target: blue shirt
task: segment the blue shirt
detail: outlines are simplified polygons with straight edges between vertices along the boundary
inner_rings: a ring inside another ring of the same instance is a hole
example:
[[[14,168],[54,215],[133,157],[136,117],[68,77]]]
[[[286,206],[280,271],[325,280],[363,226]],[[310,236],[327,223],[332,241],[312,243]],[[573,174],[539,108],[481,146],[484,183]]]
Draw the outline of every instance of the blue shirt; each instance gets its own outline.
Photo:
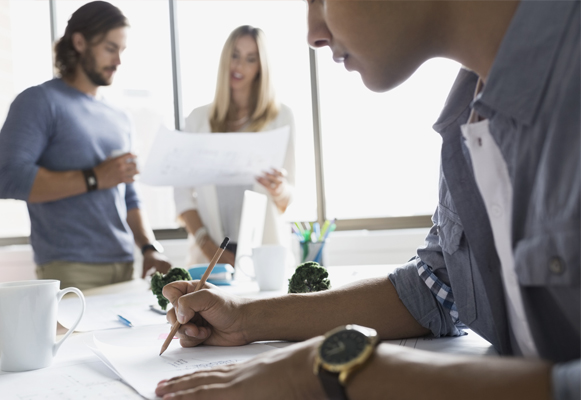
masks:
[[[106,103],[71,87],[59,79],[53,79],[41,85],[29,88],[18,95],[11,105],[7,118],[0,132],[0,198],[27,200],[39,167],[54,171],[80,170],[94,167],[104,161],[116,150],[130,151],[132,126],[126,114]],[[82,194],[50,202],[28,204],[31,223],[31,244],[33,248],[35,262],[40,265],[56,260],[95,263],[133,261],[133,234],[126,221],[127,210],[139,207],[138,197],[132,184],[121,184],[116,187]]]
[[[578,1],[521,1],[500,47],[483,90],[473,102],[477,76],[466,69],[460,72],[440,117],[434,127],[443,137],[439,203],[433,218],[434,225],[414,260],[389,276],[400,298],[415,318],[437,336],[458,334],[457,323],[463,323],[492,343],[501,354],[519,355],[508,320],[500,266],[486,209],[474,178],[470,158],[459,127],[466,123],[472,107],[489,122],[490,131],[506,162],[513,190],[512,241],[516,274],[533,340],[541,358],[556,363],[553,372],[553,397],[559,400],[580,399],[581,305],[580,245],[581,241],[581,158],[580,9]],[[439,300],[421,277],[426,274],[425,266],[452,291],[453,296],[442,296],[446,301]],[[458,320],[453,319],[452,304],[457,312]]]

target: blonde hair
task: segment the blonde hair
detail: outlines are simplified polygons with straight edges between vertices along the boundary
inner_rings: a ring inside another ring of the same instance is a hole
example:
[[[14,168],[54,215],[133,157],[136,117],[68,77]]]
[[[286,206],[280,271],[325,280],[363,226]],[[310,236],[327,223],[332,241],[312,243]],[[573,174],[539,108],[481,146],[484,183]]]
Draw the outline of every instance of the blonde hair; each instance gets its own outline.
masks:
[[[230,68],[232,56],[237,39],[244,36],[251,36],[258,46],[259,70],[252,87],[250,103],[251,109],[249,121],[245,130],[249,132],[256,132],[261,130],[278,115],[279,107],[275,99],[274,89],[271,80],[270,67],[266,50],[265,36],[263,30],[247,25],[239,27],[232,31],[225,43],[221,54],[215,95],[210,114],[210,125],[213,132],[226,132],[228,128],[227,117],[232,106],[230,83]]]

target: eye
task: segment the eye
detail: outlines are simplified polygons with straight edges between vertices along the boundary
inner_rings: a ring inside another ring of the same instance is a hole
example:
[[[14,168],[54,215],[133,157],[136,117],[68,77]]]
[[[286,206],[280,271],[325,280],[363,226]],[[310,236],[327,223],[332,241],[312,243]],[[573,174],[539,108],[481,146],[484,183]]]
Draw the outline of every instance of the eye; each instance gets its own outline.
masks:
[[[254,57],[250,57],[246,60],[250,63],[254,63],[257,62],[257,58]]]

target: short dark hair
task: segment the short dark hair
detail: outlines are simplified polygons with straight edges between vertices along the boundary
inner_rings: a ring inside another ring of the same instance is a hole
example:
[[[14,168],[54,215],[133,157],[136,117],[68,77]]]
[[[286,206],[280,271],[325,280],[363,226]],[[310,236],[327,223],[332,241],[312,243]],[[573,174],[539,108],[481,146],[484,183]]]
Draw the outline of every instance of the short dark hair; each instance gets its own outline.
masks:
[[[68,22],[64,35],[55,45],[55,67],[61,77],[70,77],[74,75],[76,67],[80,58],[80,54],[74,47],[72,41],[72,37],[74,33],[81,33],[87,42],[91,43],[100,36],[105,36],[110,30],[128,26],[128,22],[126,18],[118,8],[107,2],[103,1],[96,1],[85,4],[74,12]]]

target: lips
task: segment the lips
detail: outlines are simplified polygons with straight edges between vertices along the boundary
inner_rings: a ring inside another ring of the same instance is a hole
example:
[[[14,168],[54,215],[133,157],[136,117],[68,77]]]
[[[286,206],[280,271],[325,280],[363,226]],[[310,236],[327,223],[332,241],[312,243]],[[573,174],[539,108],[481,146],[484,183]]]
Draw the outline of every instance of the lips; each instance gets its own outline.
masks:
[[[243,77],[243,75],[239,73],[235,72],[234,72],[231,74],[232,78],[239,80],[241,80]]]
[[[339,56],[333,55],[333,60],[337,63],[343,63],[345,61],[346,57],[347,56],[343,55]]]

